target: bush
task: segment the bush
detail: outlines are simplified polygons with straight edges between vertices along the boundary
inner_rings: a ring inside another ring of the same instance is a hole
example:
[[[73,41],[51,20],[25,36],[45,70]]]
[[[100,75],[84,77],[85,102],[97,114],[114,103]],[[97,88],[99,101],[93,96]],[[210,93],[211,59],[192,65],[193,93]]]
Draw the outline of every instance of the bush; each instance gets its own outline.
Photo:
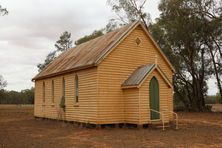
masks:
[[[204,112],[212,112],[212,109],[211,111],[212,107],[213,106],[207,105],[206,105],[204,109]]]
[[[63,110],[64,112],[66,107],[65,104],[65,97],[63,95],[61,98],[60,104],[60,108],[64,109]]]
[[[205,100],[205,103],[208,104],[218,104],[220,101],[219,96],[207,96]]]
[[[187,110],[183,103],[181,101],[180,103],[174,104],[174,111],[178,112],[179,111],[186,111]]]

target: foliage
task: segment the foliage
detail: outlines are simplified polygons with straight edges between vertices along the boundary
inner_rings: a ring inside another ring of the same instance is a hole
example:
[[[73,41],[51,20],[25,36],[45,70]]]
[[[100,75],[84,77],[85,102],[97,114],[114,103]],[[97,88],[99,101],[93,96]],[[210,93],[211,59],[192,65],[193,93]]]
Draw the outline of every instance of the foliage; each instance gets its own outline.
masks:
[[[38,69],[39,73],[40,72],[49,64],[60,54],[62,53],[60,52],[63,52],[72,47],[71,34],[72,33],[69,33],[66,31],[62,33],[59,40],[57,41],[56,42],[55,46],[56,48],[57,49],[51,52],[47,55],[45,60],[44,63],[41,63],[37,65]]]
[[[56,51],[52,51],[54,52],[51,52],[47,55],[45,60],[43,64],[38,64],[37,67],[39,68],[39,72],[43,70],[41,69],[43,69],[56,58]]]
[[[99,30],[97,30],[93,31],[93,33],[89,35],[85,35],[85,36],[81,38],[76,41],[75,40],[75,45],[79,45],[83,43],[98,37],[103,35],[103,29]]]
[[[56,42],[55,46],[57,49],[57,51],[61,51],[62,52],[67,50],[68,49],[72,47],[71,34],[72,33],[69,33],[66,31],[62,33],[59,40],[57,41]]]
[[[0,15],[7,15],[8,14],[8,10],[5,8],[3,8],[0,4]]]
[[[161,12],[160,18],[158,18],[156,23],[151,25],[150,28],[152,35],[163,50],[174,66],[177,72],[174,77],[174,89],[176,98],[183,102],[184,106],[189,110],[204,111],[205,107],[205,101],[207,90],[207,86],[206,82],[211,75],[216,73],[212,62],[215,57],[209,53],[214,49],[208,46],[215,45],[215,43],[210,42],[211,33],[215,32],[214,37],[218,38],[219,34],[217,36],[216,32],[221,31],[221,26],[218,21],[221,17],[221,13],[216,14],[213,18],[209,18],[206,16],[203,17],[203,14],[211,13],[211,10],[219,10],[220,6],[216,5],[214,0],[162,0],[159,6],[159,9]],[[212,22],[217,21],[217,24]],[[207,24],[211,24],[212,26],[206,24],[207,20]]]
[[[63,110],[64,112],[66,107],[65,102],[65,98],[66,97],[62,96],[60,102],[59,106],[60,104],[60,108],[64,109]]]
[[[0,90],[5,89],[3,88],[7,86],[7,81],[5,80],[4,79],[2,75],[0,75]]]
[[[114,11],[117,16],[117,18],[113,19],[111,19],[107,26],[111,27],[109,26],[117,27],[119,23],[120,24],[125,24],[133,22],[137,20],[141,20],[147,28],[150,22],[150,16],[148,12],[145,12],[145,7],[144,7],[147,1],[148,0],[107,0],[108,4],[112,7],[112,11]]]
[[[220,97],[218,93],[217,95],[213,96],[207,96],[205,100],[206,104],[216,104],[220,103]]]
[[[212,106],[208,105],[206,105],[203,110],[203,112],[212,112]]]
[[[15,91],[7,91],[3,89],[0,90],[0,104],[34,104],[34,88],[30,88],[32,89],[26,89],[19,92]]]

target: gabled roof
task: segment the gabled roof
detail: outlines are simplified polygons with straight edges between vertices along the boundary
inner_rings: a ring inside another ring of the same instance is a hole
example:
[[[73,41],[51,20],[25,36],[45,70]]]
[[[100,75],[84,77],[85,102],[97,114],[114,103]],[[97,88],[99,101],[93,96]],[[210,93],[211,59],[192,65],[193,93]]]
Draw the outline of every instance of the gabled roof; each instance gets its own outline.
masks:
[[[141,25],[144,30],[153,43],[157,48],[163,56],[164,58],[170,66],[173,71],[175,71],[173,67],[165,56],[161,50],[154,41],[147,30],[146,30],[144,26],[140,21],[137,21],[133,23],[125,26],[121,28],[94,39],[79,45],[73,48],[69,49],[63,53],[47,66],[41,72],[35,76],[32,80],[36,80],[50,77],[70,72],[95,66],[97,66],[112,50],[113,49],[124,39],[139,25]]]
[[[173,87],[171,83],[164,73],[162,71],[158,65],[152,64],[146,64],[148,65],[143,65],[139,67],[125,80],[121,86],[123,89],[126,88],[139,88],[149,75],[156,69],[160,74],[164,80],[168,85],[168,86],[172,88]]]

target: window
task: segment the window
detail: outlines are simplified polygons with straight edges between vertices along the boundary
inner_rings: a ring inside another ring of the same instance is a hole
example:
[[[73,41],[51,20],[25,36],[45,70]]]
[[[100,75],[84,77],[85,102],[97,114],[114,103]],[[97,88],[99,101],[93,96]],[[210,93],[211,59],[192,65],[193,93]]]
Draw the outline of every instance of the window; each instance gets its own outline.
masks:
[[[51,91],[52,103],[54,103],[54,80],[52,80],[51,84],[52,82],[51,87]]]
[[[78,75],[76,75],[75,78],[75,102],[78,103],[79,101],[79,94],[78,96],[79,91],[78,88],[79,90],[78,82],[79,84],[78,79]]]
[[[62,81],[63,87],[63,93],[62,91],[63,94],[64,99],[65,97],[65,80],[63,76],[63,83]]]
[[[43,95],[42,93],[43,97],[43,103],[45,103],[45,82],[43,80],[43,85],[42,89],[43,93],[42,91]]]

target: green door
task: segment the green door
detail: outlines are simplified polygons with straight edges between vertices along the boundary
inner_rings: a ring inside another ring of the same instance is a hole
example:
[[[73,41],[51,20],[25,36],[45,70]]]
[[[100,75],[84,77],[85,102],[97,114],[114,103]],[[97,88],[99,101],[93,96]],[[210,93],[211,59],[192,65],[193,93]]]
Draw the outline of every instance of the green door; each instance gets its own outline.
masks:
[[[150,109],[157,110],[155,111],[159,111],[159,87],[158,80],[154,77],[153,77],[150,82],[149,90],[150,102]],[[159,113],[151,111],[150,112],[151,120],[160,119],[160,117]]]

